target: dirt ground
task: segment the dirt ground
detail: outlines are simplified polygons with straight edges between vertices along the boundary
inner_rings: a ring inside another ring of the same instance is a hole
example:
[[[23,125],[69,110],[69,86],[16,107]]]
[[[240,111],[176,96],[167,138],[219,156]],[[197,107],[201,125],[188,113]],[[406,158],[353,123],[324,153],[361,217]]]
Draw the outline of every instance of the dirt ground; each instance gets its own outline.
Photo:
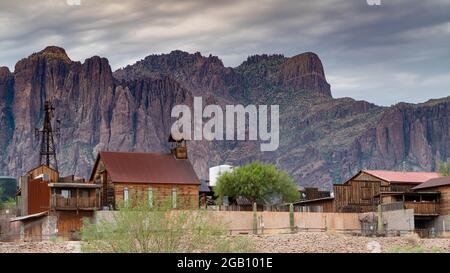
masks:
[[[272,253],[337,253],[404,252],[450,252],[450,239],[421,239],[416,235],[408,235],[401,237],[379,237],[375,238],[365,237],[361,237],[329,232],[300,232],[302,233],[290,234],[267,235],[251,236],[256,245],[257,251]],[[79,242],[71,241],[47,241],[43,242],[21,242],[12,243],[0,242],[0,253],[13,253],[17,252],[28,253],[76,253],[81,251]]]
[[[80,242],[70,241],[45,241],[41,242],[0,242],[0,253],[76,253],[81,252],[80,246]]]
[[[359,237],[337,233],[325,232],[303,232],[294,234],[287,234],[255,236],[255,240],[258,247],[262,252],[277,253],[357,253],[400,252],[450,252],[450,239],[421,239],[415,234],[407,235],[400,237]]]

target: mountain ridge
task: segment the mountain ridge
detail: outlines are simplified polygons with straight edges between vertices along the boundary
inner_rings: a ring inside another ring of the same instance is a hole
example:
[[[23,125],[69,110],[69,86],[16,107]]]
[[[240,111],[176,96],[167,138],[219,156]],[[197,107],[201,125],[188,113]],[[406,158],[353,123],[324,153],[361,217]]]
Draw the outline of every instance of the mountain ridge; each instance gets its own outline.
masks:
[[[229,104],[280,104],[280,147],[276,152],[260,153],[257,141],[190,141],[189,156],[199,177],[206,178],[208,168],[214,165],[226,163],[238,165],[254,160],[273,163],[289,173],[301,185],[330,188],[331,183],[341,182],[361,168],[427,170],[434,170],[438,160],[447,160],[450,156],[449,130],[450,118],[450,97],[433,100],[419,104],[400,103],[390,107],[381,107],[369,102],[345,98],[333,98],[320,58],[310,51],[289,58],[282,55],[253,55],[235,68],[224,67],[219,57],[176,51],[168,54],[151,55],[132,65],[112,72],[108,59],[95,56],[82,62],[70,60],[63,48],[49,47],[19,61],[13,73],[6,68],[0,69],[0,149],[6,151],[0,159],[0,171],[9,175],[21,175],[36,164],[38,140],[34,139],[34,128],[41,126],[43,101],[52,98],[56,107],[56,115],[62,122],[59,151],[60,167],[63,173],[87,177],[97,152],[103,150],[168,152],[167,136],[171,125],[170,111],[173,106],[179,104],[192,105],[193,96],[203,96],[204,103]]]

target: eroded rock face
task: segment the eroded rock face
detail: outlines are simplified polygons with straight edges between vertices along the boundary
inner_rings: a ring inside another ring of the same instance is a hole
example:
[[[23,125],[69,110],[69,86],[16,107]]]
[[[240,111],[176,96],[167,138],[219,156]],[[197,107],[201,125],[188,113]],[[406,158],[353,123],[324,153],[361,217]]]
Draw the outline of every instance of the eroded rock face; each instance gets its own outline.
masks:
[[[13,100],[13,96],[14,94],[13,90],[14,86],[14,79],[13,75],[8,68],[4,67],[0,67],[0,149],[4,150],[3,149],[8,146],[14,130],[14,120],[11,108],[11,104]],[[0,169],[6,169],[6,160],[0,160]],[[2,150],[2,159],[8,156]]]
[[[167,135],[159,132],[167,132],[170,120],[163,119],[170,116],[170,110],[174,104],[180,104],[190,96],[189,92],[181,88],[179,84],[168,78],[142,81],[130,86],[124,85],[114,79],[107,59],[98,57],[89,58],[83,63],[70,61],[63,49],[50,47],[17,63],[13,77],[14,82],[13,91],[14,97],[10,104],[14,127],[10,130],[4,130],[12,136],[10,142],[2,145],[2,150],[6,151],[6,155],[0,161],[6,165],[2,170],[6,175],[20,175],[38,164],[38,149],[39,139],[34,138],[34,130],[42,125],[43,114],[42,109],[46,99],[51,98],[56,109],[55,116],[61,120],[61,135],[57,142],[59,166],[63,174],[73,173],[79,176],[87,177],[91,169],[97,152],[101,150],[137,151],[161,151],[166,149]],[[1,94],[6,92],[2,85]]]
[[[387,108],[347,98],[333,100],[320,58],[314,53],[306,53],[290,58],[279,55],[257,55],[249,57],[243,64],[235,68],[224,67],[220,59],[214,56],[204,57],[199,53],[191,54],[179,51],[161,55],[152,55],[137,63],[112,73],[107,59],[95,56],[82,62],[73,62],[62,48],[49,47],[18,62],[13,73],[5,68],[0,68],[0,149],[4,152],[0,160],[0,173],[7,175],[21,175],[38,163],[38,140],[34,138],[34,128],[41,126],[43,117],[43,102],[50,97],[56,106],[56,117],[61,120],[61,136],[58,142],[58,156],[61,173],[87,177],[99,150],[168,152],[167,138],[173,121],[170,117],[172,107],[180,103],[192,106],[193,96],[202,96],[204,104],[280,104],[280,147],[277,151],[261,153],[259,143],[254,141],[191,141],[188,146],[190,159],[200,177],[206,178],[210,166],[224,163],[239,165],[255,160],[270,162],[285,170],[301,184],[330,188],[332,183],[341,182],[362,168],[392,169],[434,170],[438,161],[450,158],[450,97],[417,105],[401,104]]]
[[[327,97],[331,97],[331,93],[330,86],[326,80],[323,67],[320,59],[316,54],[308,52],[290,58],[283,63],[280,68],[280,74],[279,79],[281,84],[296,90],[312,90],[321,95]]]

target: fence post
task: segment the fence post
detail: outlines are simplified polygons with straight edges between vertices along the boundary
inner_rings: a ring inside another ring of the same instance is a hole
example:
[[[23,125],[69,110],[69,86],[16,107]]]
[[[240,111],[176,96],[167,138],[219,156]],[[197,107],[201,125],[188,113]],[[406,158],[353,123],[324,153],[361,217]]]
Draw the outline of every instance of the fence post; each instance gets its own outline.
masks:
[[[253,204],[253,233],[256,234],[257,234],[257,205],[255,201]]]
[[[378,225],[377,223],[378,228],[378,232],[379,234],[383,234],[384,230],[383,218],[382,209],[382,205],[380,205],[382,204],[378,205]]]
[[[290,226],[291,232],[294,232],[295,230],[295,226],[294,211],[294,207],[292,203],[289,206],[289,210]]]

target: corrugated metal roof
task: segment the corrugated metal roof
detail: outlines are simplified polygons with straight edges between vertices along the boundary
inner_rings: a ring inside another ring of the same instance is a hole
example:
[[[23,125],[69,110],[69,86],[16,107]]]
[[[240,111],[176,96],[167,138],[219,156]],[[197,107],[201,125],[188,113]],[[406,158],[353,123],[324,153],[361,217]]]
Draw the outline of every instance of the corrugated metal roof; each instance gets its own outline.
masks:
[[[322,198],[311,199],[309,200],[304,200],[293,203],[294,204],[298,204],[311,203],[319,201],[332,200],[336,199],[334,198],[336,197],[324,197]]]
[[[413,188],[413,190],[416,190],[430,188],[442,186],[450,186],[450,177],[439,177],[441,178],[437,178],[431,179]]]
[[[47,215],[48,213],[48,211],[44,211],[44,212],[37,213],[29,215],[22,216],[13,218],[10,219],[10,222],[20,221],[27,220],[35,218],[39,218]]]
[[[102,185],[87,183],[67,183],[59,182],[57,183],[49,183],[48,186],[52,188],[52,187],[59,188],[100,188],[101,186]]]
[[[189,160],[177,159],[171,154],[142,153],[132,152],[100,152],[99,156],[111,177],[113,182],[155,183],[168,184],[200,184],[199,180]]]
[[[384,180],[389,182],[412,183],[422,183],[434,178],[438,178],[442,176],[438,173],[434,172],[400,172],[396,171],[374,170],[364,170],[364,172]]]

